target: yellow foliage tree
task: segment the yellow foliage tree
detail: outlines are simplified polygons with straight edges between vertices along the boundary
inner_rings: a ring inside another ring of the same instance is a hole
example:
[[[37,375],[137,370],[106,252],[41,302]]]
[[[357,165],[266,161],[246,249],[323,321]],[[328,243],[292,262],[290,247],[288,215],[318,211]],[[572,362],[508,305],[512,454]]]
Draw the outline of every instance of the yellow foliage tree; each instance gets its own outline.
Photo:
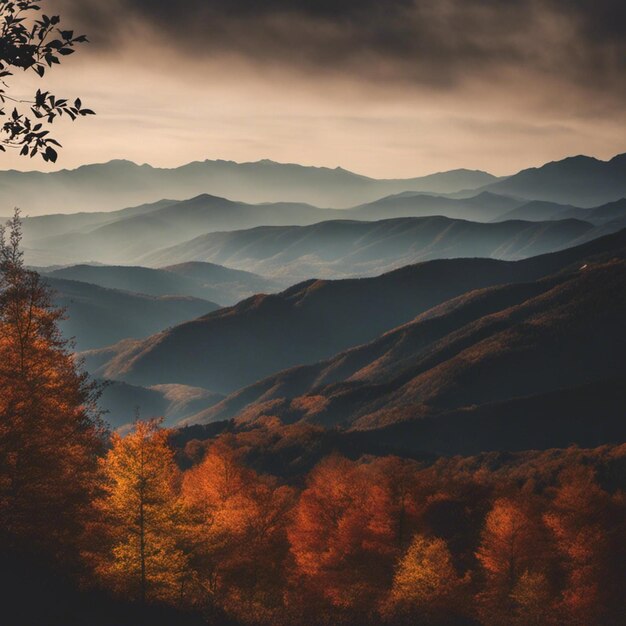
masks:
[[[460,577],[453,564],[451,555],[445,541],[439,538],[431,538],[418,534],[413,539],[408,549],[397,568],[389,598],[382,611],[388,616],[393,616],[396,620],[404,618],[416,618],[422,623],[436,622],[444,616],[454,615],[462,610],[467,578]]]
[[[96,505],[105,529],[107,541],[101,552],[95,556],[96,571],[104,582],[118,593],[144,602],[158,600],[174,601],[181,597],[186,569],[186,557],[180,546],[180,533],[184,512],[178,493],[180,481],[179,471],[175,464],[173,453],[168,444],[169,431],[160,428],[160,420],[137,421],[132,432],[125,437],[113,434],[112,446],[102,464],[104,493]]]
[[[552,601],[551,590],[546,577],[544,573],[525,571],[519,578],[511,594],[515,607],[511,619],[511,624],[516,624],[520,626],[541,626],[550,623],[550,609]]]

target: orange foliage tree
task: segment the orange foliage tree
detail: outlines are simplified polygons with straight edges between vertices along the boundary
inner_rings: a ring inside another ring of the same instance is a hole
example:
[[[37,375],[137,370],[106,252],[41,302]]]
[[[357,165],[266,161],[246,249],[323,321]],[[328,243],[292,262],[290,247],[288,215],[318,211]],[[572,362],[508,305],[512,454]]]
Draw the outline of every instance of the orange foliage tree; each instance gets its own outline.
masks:
[[[169,431],[161,428],[158,419],[145,422],[137,421],[132,432],[126,436],[113,435],[111,448],[102,462],[102,495],[95,503],[104,537],[99,550],[87,556],[92,559],[97,574],[106,585],[121,595],[145,602],[157,600],[161,601],[178,602],[184,592],[184,583],[187,572],[187,559],[181,547],[181,532],[184,522],[184,512],[179,495],[180,475],[174,461],[174,455],[168,444]]]
[[[306,587],[328,601],[332,608],[369,614],[375,610],[391,583],[394,560],[399,552],[398,537],[399,524],[392,514],[391,495],[386,486],[376,479],[377,473],[374,468],[358,464],[337,456],[331,456],[320,463],[310,474],[307,487],[301,494],[289,532],[292,553],[295,563],[295,576],[300,579],[297,588]]]
[[[230,612],[251,621],[266,619],[281,607],[284,588],[285,559],[288,553],[286,529],[293,500],[293,489],[279,485],[274,478],[259,475],[243,464],[240,453],[221,438],[210,446],[204,459],[199,465],[186,472],[183,484],[184,501],[190,513],[187,531],[188,544],[192,559],[194,589],[189,589],[192,601],[204,605],[218,605]]]
[[[483,579],[483,589],[477,597],[478,613],[483,623],[503,626],[514,623],[527,624],[538,622],[545,623],[549,606],[539,601],[549,594],[547,590],[548,580],[547,575],[546,556],[549,552],[545,540],[541,519],[524,499],[500,498],[495,501],[491,510],[487,515],[476,557],[480,565]],[[540,611],[540,615],[531,615],[534,610]]]
[[[566,581],[560,601],[560,614],[568,624],[584,626],[617,624],[622,623],[626,610],[623,587],[626,574],[624,569],[626,528],[626,512],[623,494],[610,495],[597,484],[593,469],[585,466],[577,466],[562,472],[553,503],[545,517],[546,523],[554,534]]]
[[[37,274],[25,268],[20,247],[22,229],[17,211],[7,230],[0,229],[0,527],[7,540],[66,554],[73,550],[94,490],[98,455],[102,448],[102,432],[95,408],[96,390],[77,369],[68,345],[59,332],[58,323],[64,313],[53,306],[50,291]]]

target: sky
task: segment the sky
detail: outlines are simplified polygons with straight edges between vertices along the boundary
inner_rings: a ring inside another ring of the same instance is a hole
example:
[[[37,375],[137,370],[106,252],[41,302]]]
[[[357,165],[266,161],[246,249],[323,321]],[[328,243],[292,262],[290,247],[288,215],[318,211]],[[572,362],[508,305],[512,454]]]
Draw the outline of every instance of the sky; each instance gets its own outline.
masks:
[[[45,77],[45,86],[61,96],[79,96],[98,116],[59,124],[55,134],[65,145],[55,169],[120,158],[171,168],[189,161],[220,158],[238,161],[272,160],[344,168],[375,177],[409,177],[461,167],[484,169],[500,176],[570,155],[586,154],[606,159],[626,150],[626,2],[617,0],[250,0],[43,0],[46,12],[61,14],[64,26],[86,34],[91,41]],[[14,77],[13,88],[25,96],[44,83],[32,75]],[[43,163],[3,155],[1,168],[44,169]]]

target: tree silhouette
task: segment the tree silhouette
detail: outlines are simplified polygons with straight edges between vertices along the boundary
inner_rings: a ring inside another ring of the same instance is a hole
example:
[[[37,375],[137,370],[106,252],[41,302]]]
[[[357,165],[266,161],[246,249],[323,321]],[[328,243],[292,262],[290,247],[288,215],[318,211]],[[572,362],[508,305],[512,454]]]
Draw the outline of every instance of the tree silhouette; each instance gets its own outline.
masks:
[[[57,152],[55,148],[62,145],[50,136],[49,126],[59,117],[66,116],[75,121],[78,117],[95,114],[91,109],[84,108],[79,97],[72,102],[66,98],[58,98],[52,93],[38,89],[33,99],[23,100],[10,94],[8,80],[16,70],[32,71],[42,78],[53,65],[60,64],[61,58],[74,53],[76,45],[88,41],[84,35],[75,36],[73,31],[61,29],[59,16],[36,15],[41,9],[41,2],[37,0],[0,0],[0,116],[7,118],[1,127],[0,150],[4,152],[9,148],[19,150],[20,155],[33,157],[38,154],[47,162],[57,161]],[[5,107],[8,101],[14,105],[10,113]]]

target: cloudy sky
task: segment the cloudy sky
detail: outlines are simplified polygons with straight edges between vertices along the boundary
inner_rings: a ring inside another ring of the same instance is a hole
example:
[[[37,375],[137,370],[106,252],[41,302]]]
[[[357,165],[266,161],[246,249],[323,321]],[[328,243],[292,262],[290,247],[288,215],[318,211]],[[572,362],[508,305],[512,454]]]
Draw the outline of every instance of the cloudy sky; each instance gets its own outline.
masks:
[[[342,167],[378,177],[405,177],[459,167],[483,169],[502,174],[581,152],[606,159],[626,149],[626,3],[619,0],[228,0],[44,0],[48,13],[61,13],[65,25],[86,33],[92,41],[48,76],[48,84],[61,95],[79,96],[99,114],[78,123],[59,125],[57,132],[65,147],[57,166],[70,167],[120,157],[167,167],[190,161],[219,158],[246,161],[268,158],[279,161]],[[14,84],[25,93],[37,86],[36,77],[21,78]],[[24,169],[36,164],[6,157],[2,165]]]

